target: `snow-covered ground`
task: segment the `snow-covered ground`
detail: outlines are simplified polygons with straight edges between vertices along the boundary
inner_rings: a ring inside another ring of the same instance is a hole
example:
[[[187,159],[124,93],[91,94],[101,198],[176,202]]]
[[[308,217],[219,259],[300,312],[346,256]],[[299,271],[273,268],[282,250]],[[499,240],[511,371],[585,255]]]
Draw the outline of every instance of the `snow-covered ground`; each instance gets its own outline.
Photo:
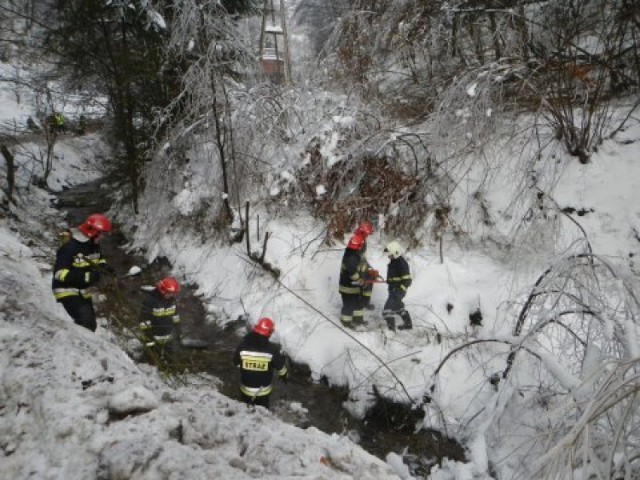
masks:
[[[422,427],[444,429],[468,446],[469,464],[448,462],[430,477],[437,480],[489,478],[491,467],[506,479],[545,447],[534,438],[564,405],[542,395],[545,388],[555,381],[571,383],[569,369],[551,343],[537,342],[536,358],[519,356],[508,382],[497,385],[489,381],[505,369],[515,321],[538,276],[580,250],[584,229],[593,252],[627,273],[625,286],[637,284],[633,263],[640,241],[637,233],[640,167],[636,160],[640,129],[636,121],[614,140],[606,140],[587,166],[559,153],[560,171],[552,198],[560,209],[571,208],[582,211],[564,214],[548,202],[534,212],[529,224],[548,224],[544,235],[508,254],[497,248],[465,248],[449,238],[445,242],[442,263],[436,246],[427,245],[406,252],[415,279],[405,301],[414,318],[415,330],[392,333],[384,329],[380,311],[387,295],[381,284],[374,289],[375,311],[366,313],[369,326],[352,333],[340,329],[337,281],[343,245],[331,248],[322,245],[322,228],[304,212],[281,214],[255,206],[250,224],[260,219],[262,232],[271,232],[266,259],[282,271],[279,282],[247,262],[244,244],[223,245],[180,230],[166,229],[163,208],[144,198],[140,217],[117,217],[126,231],[136,232],[129,246],[144,249],[149,260],[165,255],[173,264],[175,276],[198,285],[212,317],[223,322],[245,313],[253,320],[266,315],[276,320],[276,336],[291,357],[310,366],[314,378],[350,387],[350,399],[344,406],[358,416],[371,404],[373,386],[395,400],[412,403],[426,413]],[[214,379],[193,377],[186,387],[170,388],[152,371],[142,370],[113,345],[109,331],[101,327],[95,336],[74,326],[50,296],[48,271],[54,239],[50,230],[42,231],[44,218],[58,215],[47,207],[48,194],[23,183],[14,212],[18,219],[3,214],[0,227],[2,379],[0,422],[0,474],[9,478],[131,478],[411,478],[397,455],[391,452],[385,463],[373,458],[348,439],[314,430],[302,431],[278,421],[271,413],[248,411],[246,407],[217,393]],[[53,189],[95,176],[95,168],[76,154],[73,141],[59,143],[65,159],[54,166]],[[190,212],[193,200],[208,197],[211,186],[201,178],[189,184],[171,200],[176,211]],[[384,274],[387,261],[382,251],[389,238],[380,230],[369,239],[368,260]],[[628,352],[637,352],[637,320],[627,324]],[[482,313],[482,326],[471,328],[468,316],[479,309]],[[497,189],[490,199],[496,205],[509,203]],[[479,345],[449,356],[451,350],[466,344]],[[17,107],[3,96],[3,112]],[[329,158],[334,144],[323,146]],[[198,169],[196,157],[189,168]],[[134,228],[143,221],[147,228]]]

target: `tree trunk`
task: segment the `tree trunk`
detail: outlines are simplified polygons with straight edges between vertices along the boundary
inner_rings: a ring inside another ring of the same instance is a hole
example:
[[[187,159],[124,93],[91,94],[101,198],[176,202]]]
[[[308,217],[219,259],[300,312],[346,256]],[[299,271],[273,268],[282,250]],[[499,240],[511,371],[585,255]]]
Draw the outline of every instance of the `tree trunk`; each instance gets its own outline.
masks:
[[[219,155],[220,165],[222,174],[223,188],[223,203],[228,222],[233,220],[233,213],[230,205],[229,196],[229,187],[227,163],[226,152],[226,145],[224,131],[224,127],[220,120],[221,116],[219,110],[215,73],[212,73],[211,86],[213,95],[212,102],[212,108],[215,126],[215,133],[216,143]],[[222,116],[226,114],[226,112],[222,112]]]
[[[14,157],[6,145],[0,145],[0,149],[6,161],[7,165],[7,189],[6,193],[8,201],[15,204],[15,200],[13,198],[13,194],[15,187],[15,177],[16,167]]]
[[[523,63],[527,63],[529,59],[529,36],[527,24],[526,19],[526,14],[524,5],[520,5],[518,8],[518,14],[516,18],[515,24],[520,36],[521,48],[521,52]]]
[[[494,11],[489,14],[489,17],[491,29],[493,41],[494,53],[494,59],[497,61],[501,60],[502,54],[500,39],[500,36],[498,31],[497,24]]]

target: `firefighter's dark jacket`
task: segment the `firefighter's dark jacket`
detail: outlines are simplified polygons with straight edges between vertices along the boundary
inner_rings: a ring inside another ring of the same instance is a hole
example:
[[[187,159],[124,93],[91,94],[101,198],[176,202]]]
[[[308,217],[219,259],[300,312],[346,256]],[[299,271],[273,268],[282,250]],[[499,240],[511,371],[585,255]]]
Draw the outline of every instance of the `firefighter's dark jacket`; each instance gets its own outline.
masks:
[[[179,333],[180,318],[178,313],[175,298],[165,298],[163,294],[156,288],[148,294],[142,305],[140,313],[141,325],[141,330],[155,337],[167,337]]]
[[[344,253],[340,269],[339,290],[340,294],[361,294],[361,286],[357,283],[361,278],[363,260],[359,251],[347,248]]]
[[[387,276],[387,281],[390,292],[394,291],[398,291],[405,293],[411,284],[412,280],[408,263],[402,256],[391,259],[388,265]]]
[[[272,390],[273,373],[276,372],[281,379],[287,376],[287,369],[284,356],[281,352],[279,345],[270,342],[268,338],[254,332],[249,332],[234,351],[233,364],[241,369],[241,382],[240,389],[245,395],[253,397],[269,395]]]
[[[106,267],[106,261],[101,257],[100,246],[76,229],[72,229],[69,238],[57,251],[53,274],[52,287],[55,298],[59,301],[72,296],[81,296],[89,299],[92,295],[85,290],[95,284],[100,279],[99,269]]]

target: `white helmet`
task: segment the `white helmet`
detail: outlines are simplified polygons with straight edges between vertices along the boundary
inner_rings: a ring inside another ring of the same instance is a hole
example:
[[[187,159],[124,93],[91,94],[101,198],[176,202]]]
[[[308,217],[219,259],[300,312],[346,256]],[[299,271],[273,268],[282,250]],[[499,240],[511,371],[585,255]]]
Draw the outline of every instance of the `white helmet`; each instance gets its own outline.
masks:
[[[398,242],[396,241],[392,241],[385,247],[384,251],[387,252],[394,257],[398,257],[402,255],[402,248]]]

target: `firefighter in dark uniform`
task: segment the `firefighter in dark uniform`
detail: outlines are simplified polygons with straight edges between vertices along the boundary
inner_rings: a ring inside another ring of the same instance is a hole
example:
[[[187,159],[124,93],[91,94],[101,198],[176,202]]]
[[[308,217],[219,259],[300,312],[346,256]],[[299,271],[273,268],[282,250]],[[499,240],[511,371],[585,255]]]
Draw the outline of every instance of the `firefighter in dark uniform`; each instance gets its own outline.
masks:
[[[95,313],[91,296],[87,289],[99,281],[101,272],[112,272],[101,255],[99,243],[102,238],[111,231],[111,223],[103,214],[91,214],[81,225],[66,232],[62,245],[57,251],[53,274],[52,287],[55,299],[62,304],[75,323],[93,331],[97,328]]]
[[[388,244],[384,250],[388,255],[390,260],[388,267],[387,274],[388,292],[389,296],[384,306],[383,315],[389,329],[393,331],[396,331],[395,318],[398,315],[404,323],[396,328],[400,330],[412,329],[412,320],[410,314],[405,309],[403,299],[412,282],[412,278],[408,263],[402,255],[402,250],[398,242],[393,241]]]
[[[350,328],[355,326],[364,324],[364,312],[362,304],[362,286],[364,285],[363,268],[364,262],[361,255],[361,250],[364,244],[364,238],[360,235],[353,235],[349,241],[345,250],[342,261],[340,270],[339,289],[343,304],[340,319],[343,326]]]
[[[362,305],[363,309],[372,310],[375,308],[371,303],[372,294],[374,281],[378,278],[379,272],[372,267],[366,258],[367,244],[367,239],[374,231],[372,223],[366,220],[361,222],[355,230],[354,235],[359,235],[365,240],[360,251],[362,261],[360,267],[361,271],[360,273],[362,278],[365,279],[365,283],[361,287]]]
[[[273,372],[276,372],[279,378],[286,383],[288,374],[285,358],[278,345],[269,341],[275,329],[273,320],[264,316],[258,320],[252,331],[245,336],[234,352],[233,361],[234,365],[240,368],[241,374],[241,380],[240,389],[242,401],[250,405],[259,405],[269,409],[269,400],[272,389]]]
[[[155,289],[150,292],[143,302],[140,314],[141,321],[140,328],[143,335],[143,341],[146,348],[163,357],[167,349],[174,345],[173,340],[179,340],[180,334],[180,324],[181,320],[177,310],[176,297],[180,290],[180,286],[176,279],[171,277],[166,277],[157,283]]]

